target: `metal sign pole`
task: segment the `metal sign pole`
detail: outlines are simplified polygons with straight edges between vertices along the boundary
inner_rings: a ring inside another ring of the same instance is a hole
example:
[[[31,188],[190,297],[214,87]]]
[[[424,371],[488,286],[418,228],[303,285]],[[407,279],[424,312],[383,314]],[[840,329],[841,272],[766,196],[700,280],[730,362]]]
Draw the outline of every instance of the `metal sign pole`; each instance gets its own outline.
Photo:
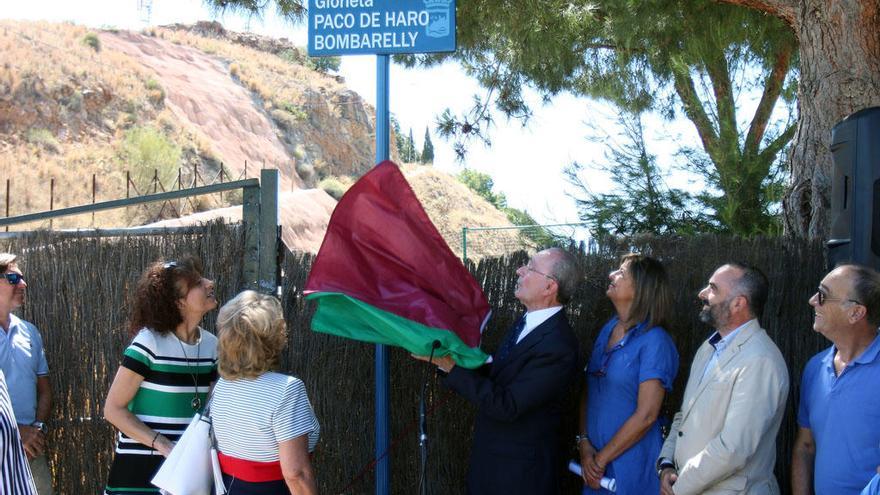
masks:
[[[454,52],[456,48],[455,33],[456,0],[372,0],[368,2],[341,2],[322,0],[313,0],[308,11],[308,53],[311,57],[365,54],[377,55],[376,142],[376,164],[390,159],[389,146],[390,123],[389,106],[389,81],[390,53],[423,53]],[[375,345],[375,446],[376,464],[375,495],[388,495],[390,491],[390,462],[388,451],[390,445],[389,394],[390,386],[388,349],[383,345]]]
[[[390,442],[390,430],[389,426],[390,408],[389,392],[390,388],[389,363],[389,354],[386,345],[375,345],[375,451],[377,462],[376,466],[375,489],[376,495],[388,495],[390,491],[390,464],[387,452]],[[378,164],[390,158],[389,149],[389,68],[390,64],[389,55],[377,55],[376,133],[376,163]]]

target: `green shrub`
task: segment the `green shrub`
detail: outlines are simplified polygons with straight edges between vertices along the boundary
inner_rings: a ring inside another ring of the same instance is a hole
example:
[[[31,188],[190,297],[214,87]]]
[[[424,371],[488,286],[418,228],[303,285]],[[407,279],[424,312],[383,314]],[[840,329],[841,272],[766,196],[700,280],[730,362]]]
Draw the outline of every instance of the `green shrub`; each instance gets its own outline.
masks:
[[[280,108],[291,114],[295,121],[305,121],[308,117],[308,113],[300,106],[290,102],[286,101],[282,101],[278,103]]]
[[[341,64],[341,58],[337,56],[329,56],[327,57],[309,57],[307,60],[305,65],[310,69],[326,73],[331,71],[338,72]]]
[[[82,43],[92,48],[98,53],[101,49],[101,43],[96,33],[90,32],[83,36]]]
[[[318,187],[323,190],[337,201],[340,200],[348,188],[336,177],[328,177],[320,181]]]
[[[81,92],[76,89],[64,103],[67,108],[73,112],[81,112],[83,105],[83,96]]]
[[[302,58],[298,50],[294,49],[285,49],[278,54],[279,57],[288,62],[294,65],[302,65]]]
[[[148,91],[148,96],[151,101],[157,105],[163,104],[166,96],[166,94],[159,82],[152,78],[150,78],[145,82],[145,86]]]
[[[167,183],[175,177],[181,161],[182,151],[178,145],[170,140],[161,132],[151,127],[143,127],[139,126],[126,131],[121,147],[121,155],[126,167],[130,170],[139,187],[147,188],[152,180],[156,170],[161,183]]]
[[[32,128],[27,131],[25,138],[28,142],[35,145],[40,146],[49,151],[58,153],[59,149],[59,144],[54,135],[50,130],[43,128]]]

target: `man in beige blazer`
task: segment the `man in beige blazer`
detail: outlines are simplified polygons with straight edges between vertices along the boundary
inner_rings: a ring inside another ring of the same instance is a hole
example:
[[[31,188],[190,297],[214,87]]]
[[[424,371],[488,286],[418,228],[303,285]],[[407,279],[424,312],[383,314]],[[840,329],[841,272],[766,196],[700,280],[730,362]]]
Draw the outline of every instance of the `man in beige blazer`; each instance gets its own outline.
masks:
[[[658,460],[662,495],[719,494],[779,494],[779,488],[773,473],[776,452],[775,441],[782,419],[789,386],[788,370],[780,351],[758,322],[767,298],[767,279],[757,268],[731,263],[717,269],[698,296],[704,305],[699,318],[717,330],[698,350],[693,361],[681,409],[676,415]]]

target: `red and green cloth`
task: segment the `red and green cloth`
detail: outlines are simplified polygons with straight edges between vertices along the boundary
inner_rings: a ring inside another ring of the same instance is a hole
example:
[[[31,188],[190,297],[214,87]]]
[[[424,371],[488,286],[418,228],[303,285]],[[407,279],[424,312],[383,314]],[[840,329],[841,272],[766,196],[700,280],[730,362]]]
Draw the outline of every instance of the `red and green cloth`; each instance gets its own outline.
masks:
[[[441,344],[435,355],[451,355],[459,365],[470,368],[481,366],[488,356],[479,349],[482,329],[490,313],[489,305],[479,285],[450,249],[429,218],[397,166],[386,160],[363,176],[340,200],[331,217],[326,234],[305,286],[305,295],[319,304],[311,323],[313,330],[368,342],[399,346],[416,355],[430,355],[434,340]]]

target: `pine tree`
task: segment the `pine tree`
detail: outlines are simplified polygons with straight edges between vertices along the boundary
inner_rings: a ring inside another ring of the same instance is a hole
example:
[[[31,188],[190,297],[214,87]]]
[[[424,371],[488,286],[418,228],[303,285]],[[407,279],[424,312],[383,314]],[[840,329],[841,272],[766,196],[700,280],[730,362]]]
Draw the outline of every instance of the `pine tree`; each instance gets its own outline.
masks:
[[[476,0],[458,3],[457,28],[459,50],[452,54],[403,57],[404,63],[430,65],[447,58],[457,58],[486,89],[486,96],[476,96],[473,109],[458,116],[446,111],[437,122],[440,135],[452,139],[458,155],[474,137],[486,141],[493,105],[504,115],[526,122],[532,113],[522,88],[531,86],[547,99],[565,90],[587,98],[604,100],[627,112],[652,111],[669,118],[688,117],[700,137],[697,143],[678,144],[680,154],[691,159],[715,197],[714,212],[734,234],[751,235],[772,232],[778,223],[779,197],[766,194],[777,189],[779,164],[797,128],[794,100],[798,75],[797,41],[791,29],[779,19],[752,10],[705,0],[642,0],[635,2],[612,0],[551,0],[519,3],[513,10],[507,0]],[[750,94],[761,95],[757,106],[747,108],[740,103]]]
[[[406,160],[405,159],[406,147],[406,139],[402,133],[401,128],[399,122],[396,117],[392,114],[390,117],[390,123],[394,134],[395,142],[395,146],[398,153],[398,159],[402,161]]]
[[[581,220],[587,223],[593,236],[649,234],[693,234],[719,230],[720,222],[711,215],[711,208],[702,197],[694,198],[687,192],[667,187],[663,173],[656,163],[656,157],[647,151],[640,115],[625,113],[617,120],[622,130],[621,136],[597,136],[594,140],[611,143],[606,153],[607,163],[596,167],[586,167],[576,162],[565,170],[566,177],[578,192],[574,197]],[[595,168],[608,172],[616,185],[616,190],[607,194],[596,194],[591,191],[588,182],[595,174]],[[623,138],[621,144],[617,144],[617,137]]]
[[[416,147],[414,141],[412,128],[410,128],[409,133],[405,145],[405,158],[402,159],[406,163],[412,163],[416,161],[417,157]]]
[[[434,159],[434,148],[431,139],[429,130],[426,125],[426,128],[423,147],[420,160],[422,164],[432,164]]]

